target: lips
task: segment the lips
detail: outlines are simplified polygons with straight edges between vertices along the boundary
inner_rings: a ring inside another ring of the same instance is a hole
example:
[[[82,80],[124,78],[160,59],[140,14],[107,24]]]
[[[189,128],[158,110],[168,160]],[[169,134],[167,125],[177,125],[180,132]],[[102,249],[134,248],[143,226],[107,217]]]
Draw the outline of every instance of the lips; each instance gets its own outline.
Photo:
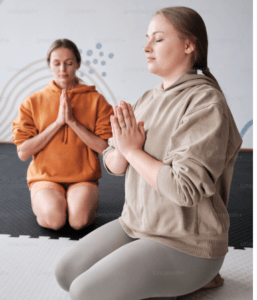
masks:
[[[150,61],[156,58],[151,57],[147,57],[147,61]]]

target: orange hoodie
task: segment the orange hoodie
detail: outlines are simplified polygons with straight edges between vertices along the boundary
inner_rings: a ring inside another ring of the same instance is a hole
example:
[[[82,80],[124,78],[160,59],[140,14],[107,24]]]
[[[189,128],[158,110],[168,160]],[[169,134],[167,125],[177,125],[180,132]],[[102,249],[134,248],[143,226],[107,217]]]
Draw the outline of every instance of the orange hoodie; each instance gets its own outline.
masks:
[[[65,123],[48,144],[37,153],[33,155],[33,159],[30,164],[27,173],[27,178],[28,186],[33,182],[41,180],[48,180],[56,182],[63,182],[68,183],[95,180],[102,177],[101,166],[98,153],[87,146],[69,126]],[[37,135],[43,131],[57,119],[60,102],[61,90],[53,80],[43,90],[29,96],[20,104],[19,108],[18,117],[12,122],[13,141],[17,146],[17,152],[22,143],[26,140]],[[91,132],[103,139],[108,140],[112,135],[112,130],[110,121],[110,117],[114,112],[112,107],[101,94],[96,91],[95,86],[88,86],[83,84],[79,84],[72,90],[67,92],[71,103],[73,115],[77,121],[83,125]]]

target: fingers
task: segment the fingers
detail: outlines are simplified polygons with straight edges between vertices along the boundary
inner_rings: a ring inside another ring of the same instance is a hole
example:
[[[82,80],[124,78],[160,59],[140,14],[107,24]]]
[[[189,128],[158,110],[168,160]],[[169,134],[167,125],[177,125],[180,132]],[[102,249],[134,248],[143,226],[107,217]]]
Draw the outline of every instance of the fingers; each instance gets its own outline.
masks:
[[[113,117],[113,126],[115,133],[119,135],[120,133],[121,135],[121,131],[122,129],[120,127],[120,125],[118,119],[115,117]]]
[[[114,114],[118,119],[117,109],[119,107],[115,105],[114,110]]]
[[[132,127],[132,122],[131,117],[129,111],[129,104],[125,103],[127,102],[122,101],[121,104],[121,113],[122,111],[120,118],[123,120],[123,124],[125,124],[120,127],[122,127],[126,125],[126,127]]]
[[[66,89],[62,89],[62,92],[61,97],[64,99],[69,99],[67,92],[67,90]]]
[[[133,128],[136,126],[137,126],[137,124],[133,109],[131,105],[132,104],[128,104],[128,109],[130,116],[131,124]]]
[[[117,107],[117,116],[118,122],[121,128],[122,127],[127,126],[128,128],[128,126],[125,121],[123,114],[123,111],[121,107]]]
[[[124,114],[125,122],[127,127],[133,127],[132,124],[132,122],[129,110],[129,104],[123,101],[121,107],[122,105],[123,116]]]
[[[114,134],[121,134],[121,130],[117,117],[113,116],[111,118],[112,130]]]

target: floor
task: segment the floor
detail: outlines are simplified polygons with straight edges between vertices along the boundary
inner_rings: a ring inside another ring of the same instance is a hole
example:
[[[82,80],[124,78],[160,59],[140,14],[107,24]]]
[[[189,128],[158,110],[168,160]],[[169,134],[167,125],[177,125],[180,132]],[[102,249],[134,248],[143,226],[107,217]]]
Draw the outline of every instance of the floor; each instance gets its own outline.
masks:
[[[1,299],[16,300],[67,300],[71,299],[68,293],[60,288],[56,281],[53,273],[54,267],[58,257],[78,241],[67,238],[51,239],[47,237],[31,238],[27,236],[12,237],[1,233],[0,238],[1,259],[0,274],[0,283]],[[241,299],[248,300],[253,299],[253,248],[245,248],[245,250],[236,250],[232,247],[229,247],[229,251],[226,256],[220,274],[224,279],[224,286],[196,292],[176,298],[181,300],[216,299],[237,300]],[[166,300],[168,298],[157,298]]]

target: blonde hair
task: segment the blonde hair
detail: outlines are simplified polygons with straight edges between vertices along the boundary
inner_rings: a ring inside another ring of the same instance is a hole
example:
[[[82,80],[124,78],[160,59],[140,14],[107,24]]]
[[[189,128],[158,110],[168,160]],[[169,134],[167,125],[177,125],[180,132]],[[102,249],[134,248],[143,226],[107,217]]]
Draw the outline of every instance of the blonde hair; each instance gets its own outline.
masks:
[[[49,67],[50,65],[50,59],[52,51],[53,51],[58,48],[66,48],[71,50],[75,56],[77,62],[80,67],[81,61],[81,56],[79,51],[76,45],[71,41],[67,39],[58,39],[53,42],[49,48],[46,59]],[[75,83],[78,84],[84,84],[84,81],[79,78],[76,75],[75,78]]]
[[[175,6],[171,7],[162,8],[156,11],[153,16],[159,15],[163,15],[174,27],[178,33],[179,37],[182,41],[188,39],[195,44],[195,49],[192,54],[191,59],[191,64],[193,69],[200,69],[207,76],[211,78],[216,82],[218,87],[222,93],[224,97],[225,97],[223,92],[220,87],[217,80],[211,73],[208,67],[208,62],[207,64],[208,56],[208,39],[206,27],[204,22],[201,16],[194,10],[190,8],[181,6]]]

